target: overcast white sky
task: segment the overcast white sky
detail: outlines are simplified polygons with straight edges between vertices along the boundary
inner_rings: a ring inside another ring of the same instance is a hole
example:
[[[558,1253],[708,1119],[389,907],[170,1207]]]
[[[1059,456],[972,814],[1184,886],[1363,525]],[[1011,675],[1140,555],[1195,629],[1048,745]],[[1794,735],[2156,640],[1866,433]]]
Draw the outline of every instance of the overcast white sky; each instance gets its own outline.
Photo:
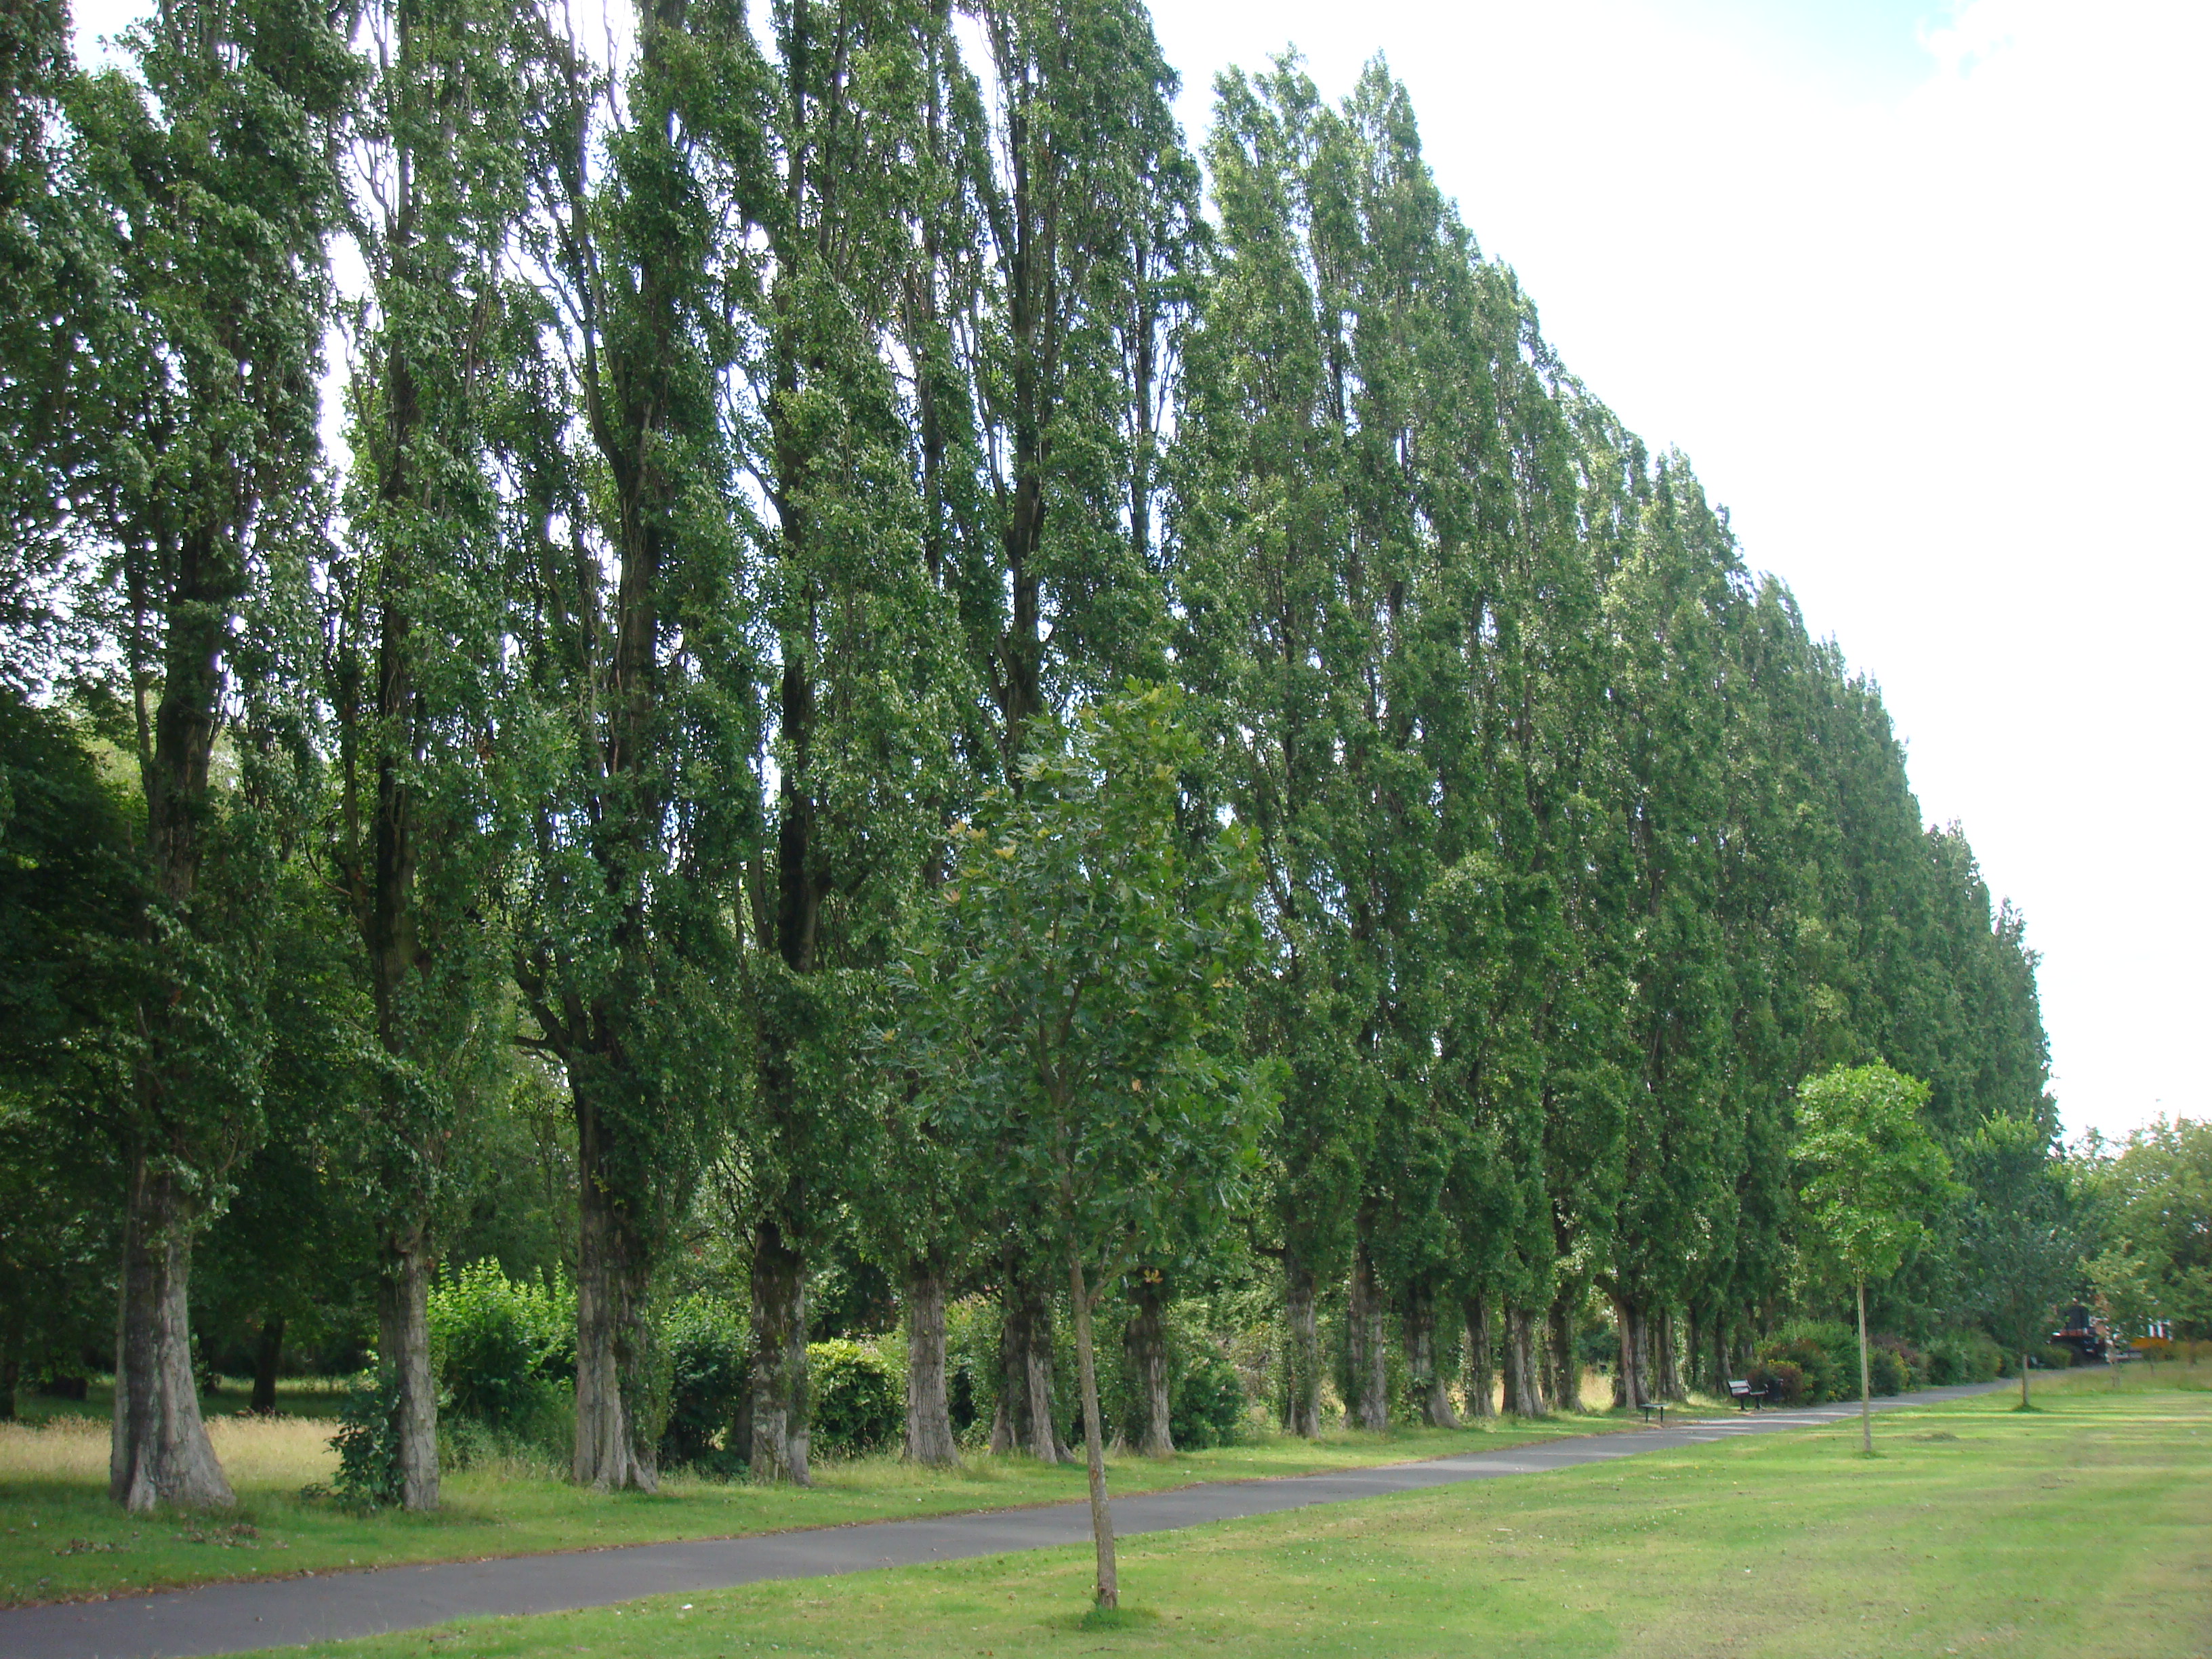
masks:
[[[1185,77],[1185,122],[1203,132],[1215,71],[1297,45],[1325,91],[1340,94],[1376,51],[1412,90],[1433,167],[1488,252],[1516,266],[1569,364],[1651,442],[1681,445],[1734,519],[1747,561],[1788,580],[1812,623],[1883,685],[1928,818],[1963,822],[1992,884],[2027,915],[2067,1127],[2119,1133],[2159,1113],[2212,1117],[2212,1066],[2197,1046],[2211,996],[2205,665],[2212,342],[2204,260],[2212,169],[2212,8],[2192,0],[1155,0],[1159,36]],[[85,33],[108,33],[140,8],[124,0],[80,4]]]

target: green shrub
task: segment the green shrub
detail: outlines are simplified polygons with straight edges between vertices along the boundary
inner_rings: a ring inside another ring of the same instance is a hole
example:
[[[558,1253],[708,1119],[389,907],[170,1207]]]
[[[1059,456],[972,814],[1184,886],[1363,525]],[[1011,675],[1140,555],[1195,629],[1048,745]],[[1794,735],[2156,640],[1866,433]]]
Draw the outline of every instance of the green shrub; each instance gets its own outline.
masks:
[[[1816,1404],[1856,1397],[1858,1377],[1857,1341],[1855,1328],[1838,1321],[1794,1321],[1783,1326],[1778,1334],[1758,1346],[1757,1358],[1763,1361],[1785,1360],[1798,1366],[1805,1374],[1806,1396],[1803,1403]]]
[[[1755,1392],[1763,1391],[1766,1404],[1796,1406],[1807,1403],[1808,1387],[1807,1374],[1801,1366],[1785,1358],[1763,1361],[1752,1366],[1746,1379]]]
[[[356,1378],[346,1392],[339,1413],[339,1428],[329,1443],[339,1454],[339,1466],[331,1483],[334,1495],[348,1504],[371,1510],[398,1504],[404,1495],[397,1425],[398,1387],[371,1368]]]
[[[1905,1364],[1893,1349],[1869,1343],[1868,1352],[1868,1389],[1872,1395],[1891,1396],[1904,1393],[1909,1385],[1909,1373]]]
[[[1208,1346],[1196,1353],[1175,1383],[1170,1394],[1170,1429],[1176,1449],[1188,1451],[1235,1443],[1246,1407],[1246,1393],[1233,1365]]]
[[[840,1338],[808,1345],[811,1453],[824,1457],[854,1456],[895,1443],[903,1430],[903,1400],[894,1371],[871,1344]]]
[[[1873,1335],[1869,1340],[1869,1370],[1880,1364],[1871,1357],[1875,1352],[1887,1352],[1893,1358],[1899,1369],[1900,1382],[1896,1393],[1906,1392],[1925,1385],[1929,1373],[1929,1360],[1926,1353],[1906,1339],[1894,1334]],[[1874,1392],[1884,1392],[1878,1386]]]
[[[1926,1381],[1929,1385],[1940,1387],[1990,1381],[2008,1373],[2007,1358],[1987,1334],[1978,1329],[1948,1334],[1930,1343],[1926,1353]]]
[[[739,1401],[750,1385],[748,1346],[744,1321],[733,1309],[695,1295],[675,1304],[661,1321],[660,1339],[669,1368],[668,1416],[658,1447],[660,1463],[670,1468],[686,1465],[714,1472],[725,1472],[726,1457],[714,1441],[735,1419]]]
[[[428,1321],[433,1360],[441,1389],[441,1419],[454,1422],[456,1462],[465,1463],[480,1449],[539,1447],[550,1455],[564,1455],[573,1437],[573,1386],[574,1373],[574,1293],[565,1279],[534,1285],[508,1280],[495,1261],[485,1261],[461,1268],[428,1296]],[[459,1425],[471,1423],[488,1433],[471,1437]]]

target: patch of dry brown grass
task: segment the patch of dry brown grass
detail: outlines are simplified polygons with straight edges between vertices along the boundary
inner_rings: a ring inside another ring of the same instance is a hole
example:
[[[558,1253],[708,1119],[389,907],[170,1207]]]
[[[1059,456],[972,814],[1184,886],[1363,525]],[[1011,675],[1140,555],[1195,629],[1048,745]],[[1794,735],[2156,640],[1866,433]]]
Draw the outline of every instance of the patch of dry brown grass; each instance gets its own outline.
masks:
[[[234,1487],[242,1492],[250,1488],[295,1491],[311,1484],[326,1484],[337,1470],[337,1455],[328,1443],[337,1425],[332,1420],[294,1417],[222,1417],[210,1419],[208,1425],[214,1449]],[[43,1425],[0,1424],[0,1486],[15,1482],[60,1481],[104,1486],[107,1477],[111,1425],[106,1419],[82,1415],[53,1417]]]

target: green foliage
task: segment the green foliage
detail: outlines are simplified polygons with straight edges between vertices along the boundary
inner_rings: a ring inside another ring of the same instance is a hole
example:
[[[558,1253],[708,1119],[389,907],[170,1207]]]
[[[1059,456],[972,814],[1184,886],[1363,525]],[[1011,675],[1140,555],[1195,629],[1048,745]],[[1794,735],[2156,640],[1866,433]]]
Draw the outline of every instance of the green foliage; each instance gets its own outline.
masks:
[[[397,1420],[398,1401],[396,1389],[380,1370],[372,1367],[356,1377],[347,1389],[339,1411],[339,1428],[330,1442],[339,1455],[339,1465],[332,1481],[332,1492],[341,1501],[366,1509],[387,1507],[399,1503],[404,1487]]]
[[[1817,1404],[1856,1396],[1858,1385],[1856,1338],[1850,1328],[1832,1322],[1794,1322],[1758,1347],[1759,1358],[1765,1363],[1786,1362],[1796,1367],[1802,1379],[1802,1403]]]
[[[509,1280],[494,1261],[485,1261],[456,1269],[428,1298],[431,1350],[447,1410],[489,1429],[530,1439],[550,1439],[575,1370],[574,1291],[563,1279],[533,1285]]]
[[[1248,1395],[1232,1364],[1210,1350],[1203,1350],[1188,1362],[1170,1389],[1170,1436],[1178,1452],[1236,1444],[1243,1420]]]
[[[1869,1393],[1876,1396],[1893,1396],[1904,1392],[1912,1384],[1911,1371],[1902,1357],[1893,1349],[1877,1343],[1869,1345],[1868,1358]]]
[[[1818,1397],[1818,1384],[1809,1377],[1805,1367],[1791,1359],[1778,1357],[1762,1360],[1750,1368],[1747,1381],[1768,1403],[1793,1406],[1814,1403]]]
[[[1946,1334],[1928,1346],[1926,1380],[1930,1386],[1941,1387],[1989,1381],[2008,1373],[2006,1352],[1985,1332],[1973,1330]]]
[[[1056,1242],[1109,1273],[1139,1252],[1234,1215],[1255,1165],[1255,1145],[1272,1104],[1265,1072],[1238,1064],[1229,1052],[1235,978],[1252,951],[1251,878],[1240,841],[1191,821],[1183,787],[1195,745],[1176,695],[1151,690],[1095,706],[1066,735],[1066,748],[1030,760],[1020,795],[998,794],[957,839],[957,861],[945,888],[941,945],[911,965],[910,1062],[931,1079],[929,1114],[939,1132],[994,1166],[999,1187],[1050,1218]]]
[[[903,1426],[903,1398],[899,1379],[872,1344],[839,1338],[807,1346],[812,1452],[826,1457],[856,1456],[895,1443]]]
[[[2087,1274],[2125,1332],[2138,1333],[2148,1319],[2167,1320],[2179,1340],[2212,1339],[2212,1230],[2204,1220],[2212,1214],[2212,1121],[2160,1118],[2113,1149],[2094,1147],[2085,1175],[2101,1237]]]
[[[1799,1194],[1815,1257],[1843,1285],[1887,1279],[1929,1236],[1928,1224],[1954,1190],[1949,1178],[1950,1161],[1917,1116],[1929,1097],[1928,1085],[1879,1064],[1836,1068],[1807,1081],[1799,1093],[1799,1136],[1793,1155],[1799,1176]]]
[[[667,1417],[659,1445],[659,1457],[664,1467],[720,1468],[723,1449],[715,1444],[736,1420],[740,1401],[750,1388],[750,1349],[743,1316],[727,1305],[696,1294],[679,1302],[661,1316],[658,1335],[670,1368]]]

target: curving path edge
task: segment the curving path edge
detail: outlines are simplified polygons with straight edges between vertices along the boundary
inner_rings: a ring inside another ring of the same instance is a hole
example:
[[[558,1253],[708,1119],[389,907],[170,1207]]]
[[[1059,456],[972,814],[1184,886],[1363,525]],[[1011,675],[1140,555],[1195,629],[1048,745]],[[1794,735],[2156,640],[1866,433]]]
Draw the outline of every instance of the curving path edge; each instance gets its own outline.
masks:
[[[232,1582],[92,1601],[0,1610],[0,1654],[9,1659],[187,1659],[387,1633],[473,1617],[526,1615],[605,1605],[653,1595],[709,1590],[769,1579],[809,1577],[1090,1542],[1088,1504],[1076,1503],[719,1539],[346,1571],[276,1580]],[[1537,1473],[1846,1419],[1859,1410],[1851,1404],[1687,1419],[1674,1427],[1625,1430],[1413,1462],[1306,1475],[1204,1484],[1114,1500],[1116,1535],[1125,1537],[1502,1476]],[[1875,1401],[1876,1411],[1984,1393],[2010,1385],[1999,1382],[1932,1389]]]

